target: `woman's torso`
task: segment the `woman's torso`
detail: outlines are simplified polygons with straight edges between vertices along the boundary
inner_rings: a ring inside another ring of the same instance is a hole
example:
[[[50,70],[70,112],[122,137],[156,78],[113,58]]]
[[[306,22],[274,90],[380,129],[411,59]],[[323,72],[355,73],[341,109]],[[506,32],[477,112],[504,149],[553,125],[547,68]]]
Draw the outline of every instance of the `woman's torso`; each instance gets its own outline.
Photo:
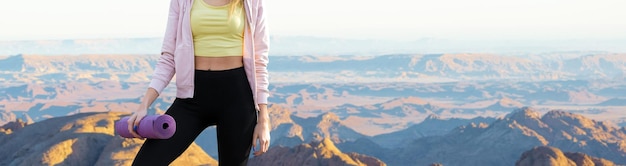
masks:
[[[213,57],[199,56],[195,56],[194,61],[195,69],[200,70],[224,70],[236,68],[243,66],[243,56],[234,56],[224,55],[222,56],[218,55]],[[230,0],[197,0],[202,1],[207,4],[213,6],[223,6],[229,4]]]

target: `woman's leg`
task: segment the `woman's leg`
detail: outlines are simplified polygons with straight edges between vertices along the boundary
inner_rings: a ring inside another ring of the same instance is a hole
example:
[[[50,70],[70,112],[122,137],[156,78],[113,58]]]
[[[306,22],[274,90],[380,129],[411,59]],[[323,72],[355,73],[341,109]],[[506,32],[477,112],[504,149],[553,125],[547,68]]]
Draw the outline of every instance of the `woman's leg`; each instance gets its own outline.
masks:
[[[256,112],[251,90],[244,72],[242,70],[234,80],[222,85],[224,90],[224,91],[218,99],[220,103],[223,103],[223,110],[219,110],[218,117],[217,131],[219,159],[219,165],[228,166],[240,165],[245,166],[249,158],[252,141],[253,132],[256,124]]]
[[[215,116],[208,116],[201,114],[201,110],[202,110],[194,99],[176,99],[165,114],[172,116],[175,120],[177,129],[174,135],[168,139],[147,139],[137,154],[132,165],[137,165],[141,166],[146,165],[168,165],[184,152],[200,133],[210,124],[215,124],[215,118],[209,118]]]
[[[219,125],[217,125],[218,148],[219,158],[219,165],[225,166],[238,165],[243,166],[247,165],[247,163],[252,145],[252,139],[254,128],[256,124],[256,116],[247,114],[230,114],[232,115],[223,116],[220,120]]]

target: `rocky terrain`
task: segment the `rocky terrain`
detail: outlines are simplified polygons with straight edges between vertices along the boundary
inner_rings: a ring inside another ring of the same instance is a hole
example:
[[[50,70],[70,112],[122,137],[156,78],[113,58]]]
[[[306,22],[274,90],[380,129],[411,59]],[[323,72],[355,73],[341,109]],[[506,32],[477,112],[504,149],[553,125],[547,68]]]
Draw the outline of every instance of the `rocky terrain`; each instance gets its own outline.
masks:
[[[476,124],[490,123],[496,120],[493,118],[489,118],[479,117],[471,119],[452,118],[448,119],[444,119],[433,114],[433,115],[428,116],[425,120],[406,129],[390,133],[383,134],[372,137],[371,140],[375,142],[379,145],[388,148],[395,148],[403,146],[418,138],[429,136],[444,135],[448,133],[454,129],[460,126],[466,125],[471,123]]]
[[[579,152],[606,159],[619,164],[626,164],[626,127],[619,128],[604,122],[592,120],[582,116],[561,111],[551,111],[543,115],[531,108],[523,108],[489,124],[484,123],[478,124],[474,123],[457,128],[449,133],[444,135],[419,138],[400,148],[376,154],[364,153],[364,154],[378,157],[390,165],[401,165],[409,163],[414,163],[418,165],[424,165],[436,162],[446,165],[513,165],[523,152],[536,146],[553,146],[568,152]]]
[[[28,125],[12,133],[0,137],[0,165],[117,165],[130,165],[135,155],[138,151],[143,141],[138,139],[125,139],[114,135],[113,122],[128,114],[112,113],[82,113],[70,116],[54,118]],[[217,161],[209,156],[199,147],[194,143],[171,165],[217,165]]]
[[[436,163],[444,165],[497,165],[522,164],[555,165],[566,163],[593,163],[597,165],[624,164],[626,153],[626,127],[618,128],[606,122],[592,120],[580,115],[559,111],[550,111],[543,115],[531,108],[519,109],[502,118],[482,122],[478,119],[440,119],[433,117],[404,131],[386,134],[385,137],[397,136],[405,138],[405,144],[394,146],[382,146],[373,141],[374,137],[344,134],[337,129],[350,128],[341,125],[341,121],[331,114],[299,120],[290,119],[289,112],[273,106],[272,118],[275,119],[272,132],[273,145],[268,153],[260,157],[255,157],[250,160],[250,165],[394,165],[426,165]],[[0,154],[0,165],[52,165],[56,164],[99,165],[128,165],[138,150],[142,142],[138,139],[126,139],[113,135],[113,122],[128,114],[113,112],[108,113],[84,113],[63,117],[53,118],[32,124],[21,122],[12,122],[2,127],[6,131],[13,131],[0,136],[0,146],[3,150]],[[206,135],[198,138],[196,142],[172,165],[216,165],[217,162],[202,149],[216,148],[216,144],[204,141],[215,135]],[[443,124],[448,121],[452,124],[465,120],[468,124],[459,126],[442,135],[439,130],[430,131],[427,135],[410,138],[403,134],[410,130],[432,125],[433,121]],[[546,155],[553,158],[543,161]]]
[[[364,166],[385,166],[385,163],[376,158],[356,153],[344,153],[340,151],[328,137],[319,141],[315,141],[307,144],[302,144],[292,148],[279,146],[271,149],[265,154],[259,157],[251,158],[249,165],[297,165],[310,166],[329,165]]]
[[[614,166],[614,163],[605,159],[592,157],[586,154],[582,153],[573,153],[567,152],[563,153],[560,149],[548,146],[539,146],[534,148],[523,153],[521,158],[514,164],[517,166],[567,166],[571,165],[582,166]]]
[[[30,122],[25,122],[21,119],[16,119],[15,121],[4,124],[6,125],[0,126],[0,133],[2,133],[7,134],[7,135],[12,133],[23,128],[30,123],[34,123],[32,121]]]

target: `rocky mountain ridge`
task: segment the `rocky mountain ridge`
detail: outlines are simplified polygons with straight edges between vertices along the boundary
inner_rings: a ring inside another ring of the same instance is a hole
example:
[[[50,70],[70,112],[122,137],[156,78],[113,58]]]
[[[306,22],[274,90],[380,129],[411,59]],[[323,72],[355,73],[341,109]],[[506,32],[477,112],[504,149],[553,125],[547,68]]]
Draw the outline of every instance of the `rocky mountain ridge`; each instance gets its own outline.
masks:
[[[30,121],[31,122],[25,122],[21,119],[16,119],[15,121],[7,123],[2,126],[0,126],[0,133],[2,133],[7,134],[7,135],[12,133],[23,128],[27,125],[34,122]]]
[[[480,117],[469,119],[454,118],[444,119],[433,114],[430,114],[425,120],[406,129],[390,133],[378,135],[371,137],[371,141],[372,140],[383,147],[388,148],[395,148],[400,147],[418,138],[429,136],[444,135],[456,128],[463,125],[472,124],[480,124],[484,123],[488,124],[496,120],[494,119],[496,118]]]
[[[329,138],[324,138],[324,139],[306,144],[302,144],[291,148],[279,146],[272,148],[265,154],[250,160],[250,165],[300,165],[307,166],[330,165],[368,166],[385,166],[385,163],[376,158],[356,153],[344,153],[339,150]]]
[[[403,146],[383,147],[372,141],[367,136],[353,137],[342,132],[335,133],[341,126],[341,119],[331,113],[300,120],[292,119],[288,109],[275,107],[271,115],[273,119],[272,132],[273,145],[267,155],[253,159],[250,163],[263,164],[302,164],[323,165],[332,163],[342,165],[415,165],[438,163],[445,165],[505,165],[527,160],[523,152],[538,146],[552,146],[566,152],[575,152],[584,153],[588,155],[564,153],[572,162],[587,162],[624,164],[626,153],[626,128],[617,128],[613,124],[592,120],[580,115],[559,111],[551,111],[542,115],[531,108],[519,109],[502,118],[485,122],[481,119],[467,120],[468,124],[453,129],[446,134],[441,135],[436,132],[432,135],[415,138],[406,142]],[[112,122],[127,114],[111,112],[112,113],[82,113],[65,117],[54,118],[32,124],[8,134],[0,135],[0,146],[4,153],[0,152],[0,165],[49,163],[80,164],[97,165],[128,164],[142,141],[135,139],[123,139],[112,134]],[[192,159],[181,159],[183,163],[216,163],[201,148],[194,144],[190,148]],[[422,123],[443,123],[447,121],[457,124],[460,119],[445,119],[432,115]],[[286,139],[292,139],[291,145],[279,145]],[[215,144],[207,145],[215,149]],[[198,160],[197,156],[206,156]],[[592,157],[603,158],[607,160],[596,159]]]
[[[138,139],[125,139],[113,134],[113,122],[128,114],[110,112],[112,113],[83,113],[65,117],[54,118],[28,125],[21,129],[7,135],[0,136],[0,165],[55,165],[59,164],[64,165],[129,165],[138,151],[143,141]],[[217,161],[209,156],[203,151],[196,144],[192,144],[172,165],[217,165]]]
[[[556,166],[565,165],[588,166],[613,166],[616,164],[606,159],[592,157],[584,153],[580,153],[562,152],[560,149],[548,146],[539,146],[534,148],[523,153],[519,160],[515,162],[515,166]]]
[[[626,131],[625,127],[619,128],[578,115],[561,111],[551,111],[540,117],[538,112],[531,108],[524,108],[510,114],[505,118],[499,119],[489,124],[471,124],[460,127],[443,136],[435,136],[420,138],[406,145],[402,148],[393,150],[388,155],[363,153],[372,156],[377,156],[391,165],[400,165],[408,163],[415,163],[419,165],[437,162],[447,165],[513,165],[523,152],[536,146],[553,146],[568,152],[580,152],[610,160],[618,164],[626,164]],[[468,158],[476,159],[471,161],[465,160]]]

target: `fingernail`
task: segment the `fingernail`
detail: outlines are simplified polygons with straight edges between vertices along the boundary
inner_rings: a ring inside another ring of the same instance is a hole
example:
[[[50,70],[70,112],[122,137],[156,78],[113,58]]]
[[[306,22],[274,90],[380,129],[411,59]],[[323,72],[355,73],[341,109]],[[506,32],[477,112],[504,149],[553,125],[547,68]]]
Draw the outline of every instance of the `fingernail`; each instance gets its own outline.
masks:
[[[135,132],[137,130],[137,126],[134,126],[133,129]]]

